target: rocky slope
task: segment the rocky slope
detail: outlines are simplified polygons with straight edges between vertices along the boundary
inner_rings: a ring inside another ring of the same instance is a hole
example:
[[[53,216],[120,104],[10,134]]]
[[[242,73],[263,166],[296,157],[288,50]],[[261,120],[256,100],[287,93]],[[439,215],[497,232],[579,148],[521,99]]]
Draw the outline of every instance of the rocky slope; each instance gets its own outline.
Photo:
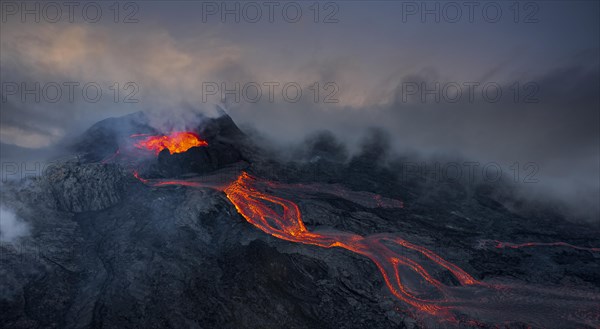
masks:
[[[442,324],[415,321],[407,307],[389,293],[376,266],[367,259],[342,249],[326,249],[282,241],[265,234],[247,223],[220,191],[181,187],[151,188],[135,178],[126,163],[98,163],[113,153],[130,131],[118,132],[110,127],[125,126],[149,130],[145,125],[132,125],[129,118],[101,123],[90,129],[76,147],[82,159],[58,164],[39,178],[5,183],[2,188],[2,202],[31,226],[30,235],[16,242],[0,244],[2,267],[0,271],[0,324],[1,328],[403,328],[468,327],[473,324]],[[494,187],[482,185],[472,188],[456,183],[430,184],[423,178],[400,182],[393,168],[380,166],[367,151],[345,162],[323,157],[309,163],[281,163],[252,151],[249,142],[227,116],[198,129],[208,140],[211,148],[173,155],[161,153],[158,159],[142,163],[145,176],[161,178],[214,172],[235,164],[257,176],[288,182],[336,182],[358,191],[368,191],[403,200],[406,206],[401,209],[371,209],[344,199],[325,195],[297,200],[306,224],[312,227],[329,227],[365,235],[380,232],[396,232],[405,239],[427,247],[460,266],[478,279],[509,279],[528,284],[555,286],[576,286],[589,291],[600,291],[600,258],[598,254],[565,248],[504,250],[482,247],[481,239],[497,239],[502,241],[559,240],[578,245],[600,245],[600,235],[596,226],[570,223],[547,209],[534,218],[511,210],[502,205],[510,196]],[[506,324],[512,328],[526,327],[523,323],[513,322]]]

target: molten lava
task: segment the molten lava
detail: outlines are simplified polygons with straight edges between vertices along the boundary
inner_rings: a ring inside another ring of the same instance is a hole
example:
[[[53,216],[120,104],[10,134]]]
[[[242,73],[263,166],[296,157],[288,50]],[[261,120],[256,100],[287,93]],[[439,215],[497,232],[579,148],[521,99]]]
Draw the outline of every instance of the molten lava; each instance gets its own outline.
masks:
[[[364,256],[372,260],[380,271],[389,290],[399,299],[421,311],[434,315],[440,316],[450,321],[454,320],[453,316],[448,312],[449,308],[443,305],[445,300],[432,300],[421,298],[404,283],[401,278],[402,268],[412,271],[444,295],[444,285],[436,279],[421,265],[414,260],[407,257],[407,251],[411,251],[423,256],[452,274],[461,285],[478,285],[482,284],[458,267],[429,250],[388,234],[378,234],[366,236],[342,232],[317,233],[309,231],[304,225],[298,205],[291,201],[264,193],[256,188],[262,182],[243,172],[237,180],[224,189],[227,198],[233,203],[239,213],[250,223],[264,232],[281,239],[293,242],[314,245],[326,248],[340,247]],[[282,209],[281,215],[272,208],[269,204]],[[266,185],[275,186],[274,182],[265,182]]]
[[[154,136],[142,135],[132,135],[133,138],[147,136],[142,140],[138,141],[134,146],[140,149],[152,151],[157,155],[165,148],[169,150],[170,154],[186,152],[188,150],[193,147],[207,146],[209,144],[204,140],[203,140],[196,134],[192,132],[174,132],[168,135],[158,135]]]
[[[496,248],[500,249],[505,248],[518,249],[526,247],[549,246],[557,246],[570,248],[574,249],[581,250],[596,252],[600,252],[600,248],[576,246],[565,242],[551,242],[547,243],[541,242],[529,242],[518,244],[507,242],[503,242],[495,240],[494,241],[496,244]]]
[[[454,325],[464,324],[474,327],[486,326],[477,320],[464,318],[464,312],[471,312],[492,322],[506,321],[506,315],[497,310],[511,310],[511,316],[517,316],[535,323],[542,320],[535,315],[557,312],[555,301],[550,298],[557,295],[556,290],[522,286],[484,283],[478,280],[456,265],[444,259],[427,248],[417,245],[391,234],[376,234],[364,236],[340,231],[310,231],[305,225],[298,205],[292,201],[264,191],[291,189],[291,194],[300,195],[306,191],[332,194],[358,203],[366,207],[401,208],[401,201],[386,198],[367,192],[349,191],[338,185],[328,186],[317,184],[285,184],[263,180],[251,176],[245,172],[227,182],[202,179],[188,180],[147,180],[138,176],[136,171],[135,176],[143,182],[153,186],[183,186],[214,189],[224,192],[227,198],[247,222],[266,233],[283,240],[327,248],[337,247],[346,249],[370,259],[380,271],[386,286],[395,297],[424,314],[434,315],[437,319],[450,322]],[[562,293],[558,295],[560,300],[573,300],[571,304],[561,304],[559,309],[576,315],[565,319],[566,326],[583,323],[593,325],[598,325],[597,308],[600,298],[591,292]],[[540,245],[562,246],[598,252],[599,248],[582,248],[563,243],[528,243],[519,245],[495,241],[497,248],[507,247],[512,248]],[[439,273],[447,273],[455,278],[455,285],[439,278]]]
[[[139,180],[143,183],[148,183],[148,180],[143,178],[139,175],[138,171],[134,171],[133,174],[135,178]]]
[[[195,187],[209,187],[223,191],[241,215],[251,224],[266,233],[284,240],[327,248],[338,247],[346,249],[371,259],[380,271],[387,286],[394,296],[421,311],[451,321],[455,321],[454,315],[450,314],[449,299],[444,297],[447,287],[413,259],[407,255],[413,253],[415,257],[428,259],[433,265],[446,270],[454,276],[462,286],[486,286],[455,265],[445,260],[430,250],[389,234],[378,234],[367,236],[335,231],[319,233],[309,231],[304,224],[300,210],[297,204],[289,200],[262,192],[259,186],[279,189],[293,187],[303,190],[315,190],[323,193],[323,189],[315,185],[295,186],[260,180],[243,172],[236,180],[228,184],[217,185],[181,180],[160,181],[152,184],[156,186],[166,186],[171,185]],[[344,190],[338,185],[325,193],[349,197],[367,206],[391,208],[402,207],[402,202],[366,192],[355,192]],[[442,298],[437,300],[422,298],[414,288],[403,282],[401,278],[407,271],[416,273],[422,283],[426,283],[434,288]],[[374,200],[370,203],[365,201],[368,197]]]

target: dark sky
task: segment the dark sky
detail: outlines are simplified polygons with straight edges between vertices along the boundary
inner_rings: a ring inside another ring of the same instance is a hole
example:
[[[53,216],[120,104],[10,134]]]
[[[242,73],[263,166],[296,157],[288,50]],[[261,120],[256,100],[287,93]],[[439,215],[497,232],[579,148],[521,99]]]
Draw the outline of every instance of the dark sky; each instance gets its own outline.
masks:
[[[64,17],[57,23],[48,22],[43,15],[39,24],[27,15],[25,21],[3,4],[0,61],[2,86],[0,142],[30,149],[45,148],[70,138],[102,118],[143,110],[155,113],[158,127],[164,119],[185,125],[190,107],[207,111],[221,104],[237,123],[251,125],[278,143],[297,143],[313,131],[328,129],[353,146],[367,128],[375,126],[388,130],[397,151],[410,150],[428,154],[449,154],[508,166],[514,162],[538,164],[540,180],[533,189],[597,209],[600,195],[599,39],[599,1],[580,1],[496,2],[478,2],[469,18],[467,1],[455,2],[462,11],[460,17],[446,2],[374,1],[320,2],[318,9],[312,1],[295,2],[285,17],[281,9],[288,3],[277,2],[271,23],[264,3],[259,2],[263,14],[256,24],[247,21],[256,15],[250,7],[244,16],[242,2],[227,2],[228,6],[240,5],[240,23],[230,14],[222,23],[219,8],[213,16],[206,13],[213,2],[185,1],[134,2],[132,8],[120,3],[118,23],[114,22],[115,9],[101,3],[102,15],[97,23],[86,22],[80,6],[74,10],[73,24]],[[79,82],[73,102],[67,99],[65,86],[60,100],[54,104],[44,97],[38,102],[7,91],[8,85],[26,83],[30,87],[37,82],[43,87],[49,83]],[[238,103],[230,94],[224,103],[216,96],[202,98],[206,83],[247,86],[252,82],[263,86],[263,97],[255,104],[242,97]],[[431,96],[407,95],[413,86],[434,88],[436,81],[452,95],[453,86],[460,85],[464,94],[457,103]],[[297,83],[304,93],[296,103],[281,98],[281,88],[276,88],[274,101],[269,101],[264,82]],[[104,96],[96,104],[81,98],[81,86],[91,82],[100,86]],[[499,86],[503,93],[496,103],[482,96],[482,85]],[[467,99],[465,83],[477,83],[473,100]],[[440,22],[431,14],[421,17],[422,10],[439,7]],[[123,103],[123,96],[135,90],[136,103]],[[286,22],[293,17],[296,4],[303,11],[297,22]],[[119,82],[120,98],[115,103],[111,86]],[[333,90],[338,103],[326,103],[323,98]],[[313,83],[319,82],[319,101],[314,101]],[[137,22],[123,23],[129,12]],[[125,90],[126,82],[134,82],[134,86]]]

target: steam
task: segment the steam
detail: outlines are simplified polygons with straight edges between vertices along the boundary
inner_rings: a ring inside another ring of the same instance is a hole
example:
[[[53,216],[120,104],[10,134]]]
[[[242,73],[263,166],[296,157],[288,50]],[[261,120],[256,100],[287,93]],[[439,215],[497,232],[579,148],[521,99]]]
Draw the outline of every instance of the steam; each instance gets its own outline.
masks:
[[[203,100],[203,82],[227,83],[230,89],[235,82],[298,82],[306,95],[299,102],[267,101],[266,90],[260,103],[225,101],[225,108],[236,124],[254,127],[268,144],[273,144],[279,157],[303,157],[307,160],[331,157],[340,162],[366,152],[369,141],[361,139],[371,127],[377,127],[388,137],[374,137],[383,148],[371,151],[372,161],[388,161],[391,154],[429,159],[440,154],[484,163],[497,162],[508,168],[513,162],[538,164],[540,183],[521,189],[523,197],[563,203],[597,221],[600,211],[596,196],[600,195],[600,173],[598,97],[599,55],[593,36],[579,31],[589,24],[567,24],[568,30],[545,19],[535,26],[546,35],[577,35],[577,45],[560,46],[560,53],[551,50],[561,42],[540,43],[542,56],[532,48],[524,59],[519,49],[523,40],[499,39],[511,34],[501,28],[515,28],[520,25],[445,25],[404,25],[383,34],[359,20],[357,24],[335,24],[324,30],[318,24],[304,26],[300,37],[296,25],[278,25],[276,29],[225,24],[221,27],[189,25],[193,33],[171,28],[167,21],[163,24],[100,25],[4,24],[2,31],[2,82],[55,82],[72,81],[101,83],[106,96],[98,103],[74,102],[21,102],[19,97],[8,97],[0,113],[0,138],[3,154],[8,144],[24,155],[32,148],[43,148],[74,138],[99,120],[141,111],[148,115],[149,124],[161,133],[190,130],[201,124],[204,117],[220,116],[218,107]],[[505,94],[502,101],[494,104],[477,99],[471,104],[404,101],[401,83],[469,81],[474,80],[499,82]],[[539,85],[538,104],[514,103],[510,93],[515,81],[534,81]],[[123,86],[130,80],[139,86],[138,103],[113,102],[110,87],[116,81]],[[314,102],[310,88],[315,81],[324,84],[332,80],[339,88],[338,103],[323,104],[324,89],[319,102]],[[335,31],[340,27],[357,30],[356,35],[378,35],[357,46],[356,40],[340,38]],[[555,7],[544,12],[553,13],[565,20],[578,21],[587,16],[569,16]],[[415,33],[408,43],[398,43],[398,31]],[[492,47],[469,48],[479,41],[497,40]],[[257,43],[256,32],[266,32],[270,43]],[[449,45],[451,52],[439,51],[439,43]],[[332,43],[331,51],[318,51],[322,45]],[[295,148],[299,153],[290,152],[290,145],[306,144]]]
[[[148,124],[159,132],[165,134],[180,131],[193,131],[202,124],[204,119],[211,118],[217,118],[226,113],[217,105],[204,105],[200,107],[187,104],[184,104],[176,107],[170,107],[166,109],[151,109],[145,113],[148,119]]]
[[[0,208],[0,242],[5,243],[14,243],[21,238],[30,235],[30,229],[28,224],[17,217],[15,213],[7,209],[3,205]]]

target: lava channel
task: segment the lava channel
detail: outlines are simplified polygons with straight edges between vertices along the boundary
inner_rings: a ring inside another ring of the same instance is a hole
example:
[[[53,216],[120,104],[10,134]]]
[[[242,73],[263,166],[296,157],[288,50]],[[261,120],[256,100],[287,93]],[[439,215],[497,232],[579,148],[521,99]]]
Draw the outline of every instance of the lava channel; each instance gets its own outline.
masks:
[[[298,188],[301,193],[311,191],[324,192],[372,206],[393,208],[402,206],[400,201],[385,198],[365,192],[344,191],[342,187],[325,188],[315,185],[302,185],[284,184],[258,179],[244,172],[229,182],[215,182],[208,178],[181,180],[145,180],[135,176],[143,182],[152,186],[184,186],[200,188],[210,188],[222,191],[246,221],[262,231],[283,240],[326,248],[339,247],[371,259],[379,270],[388,289],[395,297],[418,311],[416,317],[423,318],[418,314],[429,315],[438,321],[446,321],[455,325],[465,324],[476,327],[484,323],[503,323],[508,327],[507,316],[513,321],[521,321],[545,328],[551,326],[564,328],[583,324],[595,326],[600,324],[597,314],[600,297],[592,292],[510,284],[492,284],[479,281],[458,266],[444,259],[427,248],[414,244],[391,234],[377,234],[366,236],[338,231],[316,232],[309,231],[302,220],[302,215],[297,204],[287,199],[269,194],[262,191],[276,189],[281,190]],[[457,283],[445,284],[436,277],[443,271],[452,275]],[[374,202],[364,202],[369,198],[374,198]],[[556,319],[549,319],[548,314],[553,314]],[[477,320],[464,317],[475,316]]]

